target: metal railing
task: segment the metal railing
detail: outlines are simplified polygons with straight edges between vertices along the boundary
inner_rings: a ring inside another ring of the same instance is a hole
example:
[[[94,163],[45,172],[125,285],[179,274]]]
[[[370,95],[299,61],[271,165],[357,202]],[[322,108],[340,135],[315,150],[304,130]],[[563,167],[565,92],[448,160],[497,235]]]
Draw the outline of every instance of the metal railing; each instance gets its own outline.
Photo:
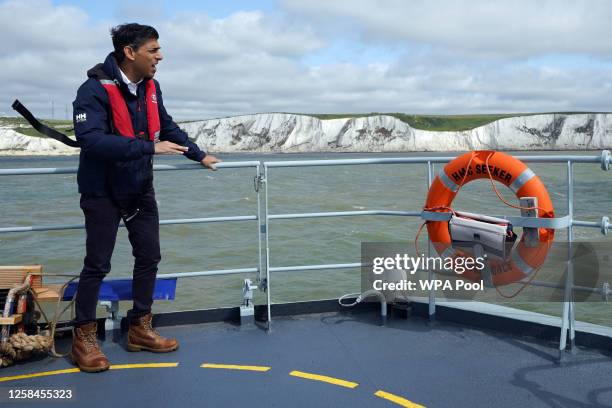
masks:
[[[350,262],[330,264],[287,266],[271,266],[270,261],[270,222],[276,220],[356,216],[385,216],[422,217],[422,211],[395,211],[381,210],[270,214],[269,209],[270,199],[268,194],[269,178],[272,169],[325,166],[398,165],[427,165],[427,190],[433,181],[436,164],[445,164],[455,157],[433,156],[427,157],[358,159],[283,161],[256,161],[226,162],[216,165],[220,170],[235,168],[255,168],[254,185],[257,196],[257,214],[202,218],[160,220],[160,225],[204,223],[257,221],[258,251],[258,266],[244,268],[175,273],[158,275],[159,278],[179,278],[254,273],[258,273],[259,288],[265,291],[267,296],[268,329],[272,322],[271,303],[271,272],[277,272],[356,268],[363,266],[361,262]],[[515,156],[520,160],[527,163],[567,163],[567,203],[569,222],[567,229],[570,252],[574,227],[596,228],[605,234],[612,228],[607,217],[603,216],[600,222],[574,220],[573,164],[578,163],[588,163],[599,164],[603,170],[609,170],[612,160],[609,151],[604,151],[599,155],[553,155]],[[571,284],[566,284],[559,347],[560,352],[566,349],[567,332],[569,331],[570,347],[574,347],[575,335],[575,322],[574,303],[571,296]],[[0,176],[59,174],[73,174],[77,172],[77,167],[64,168],[34,168],[0,169]],[[21,227],[1,227],[0,233],[30,232],[60,230],[83,229],[85,224],[63,224],[61,225],[36,225]],[[202,169],[202,165],[193,163],[176,165],[154,165],[154,171],[194,170]],[[435,318],[436,299],[434,291],[430,291],[428,299],[430,318]],[[568,268],[568,283],[573,272],[573,268],[570,260]],[[430,270],[428,277],[433,278]]]

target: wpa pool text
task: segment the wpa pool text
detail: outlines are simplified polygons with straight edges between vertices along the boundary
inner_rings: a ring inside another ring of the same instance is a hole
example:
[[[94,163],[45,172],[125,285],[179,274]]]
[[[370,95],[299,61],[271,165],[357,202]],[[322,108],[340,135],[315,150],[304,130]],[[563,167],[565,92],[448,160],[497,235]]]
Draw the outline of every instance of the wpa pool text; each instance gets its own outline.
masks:
[[[420,290],[424,291],[429,290],[444,290],[484,291],[484,281],[472,282],[461,280],[455,280],[455,281],[440,279],[435,279],[433,280],[417,280],[419,281],[402,280],[394,282],[386,282],[383,280],[374,280],[372,286],[374,290],[381,291],[413,291]]]

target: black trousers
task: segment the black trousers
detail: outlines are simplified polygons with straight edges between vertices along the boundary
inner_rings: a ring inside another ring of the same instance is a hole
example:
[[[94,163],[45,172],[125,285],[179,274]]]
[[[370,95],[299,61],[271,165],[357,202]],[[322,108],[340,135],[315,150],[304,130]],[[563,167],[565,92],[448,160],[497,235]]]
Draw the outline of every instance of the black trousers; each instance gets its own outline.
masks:
[[[154,191],[152,187],[138,197],[132,196],[110,198],[81,195],[80,205],[85,217],[86,237],[86,255],[78,286],[75,303],[76,314],[74,325],[79,326],[95,321],[98,296],[102,281],[111,269],[111,258],[114,248],[121,215],[119,204],[123,208],[133,205],[139,208],[138,214],[126,224],[135,260],[133,271],[133,307],[128,313],[129,322],[151,312],[157,267],[161,259],[159,239],[159,215]]]

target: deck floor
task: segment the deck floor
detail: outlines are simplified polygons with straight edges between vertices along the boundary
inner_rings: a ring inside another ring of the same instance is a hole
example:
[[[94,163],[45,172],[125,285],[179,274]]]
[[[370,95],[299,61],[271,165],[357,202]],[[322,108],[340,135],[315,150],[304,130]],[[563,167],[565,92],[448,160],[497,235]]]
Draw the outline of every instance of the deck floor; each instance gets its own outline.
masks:
[[[374,315],[326,313],[276,318],[271,334],[257,327],[242,327],[226,323],[215,323],[159,328],[161,334],[178,337],[181,349],[171,354],[133,353],[125,351],[123,344],[108,340],[102,345],[115,369],[96,374],[70,372],[34,377],[28,375],[74,368],[67,359],[45,359],[0,369],[0,407],[50,406],[99,407],[141,406],[156,407],[190,406],[207,407],[392,407],[396,406],[463,407],[612,407],[612,353],[580,349],[562,366],[555,364],[557,353],[555,345],[447,323],[430,324],[421,318],[391,321],[384,327],[378,326]],[[17,400],[8,398],[10,390],[70,389],[74,396],[69,400]],[[242,365],[271,368],[267,371],[235,370],[230,367],[204,368],[202,364]],[[152,363],[179,363],[168,367],[120,366],[126,364],[148,364]],[[57,345],[64,350],[69,343]],[[311,374],[325,377],[306,378]],[[22,375],[27,378],[11,378]]]

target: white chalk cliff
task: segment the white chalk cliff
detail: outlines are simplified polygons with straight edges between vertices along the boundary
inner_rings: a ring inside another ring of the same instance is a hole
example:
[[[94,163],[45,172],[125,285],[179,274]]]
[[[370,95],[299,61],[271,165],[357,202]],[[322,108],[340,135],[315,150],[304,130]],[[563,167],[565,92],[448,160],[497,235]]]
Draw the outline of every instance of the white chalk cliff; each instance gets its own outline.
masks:
[[[215,152],[303,152],[334,151],[372,152],[383,151],[459,151],[489,149],[502,150],[569,150],[608,149],[612,147],[612,114],[547,114],[524,116],[502,119],[468,131],[428,131],[416,129],[394,117],[385,115],[356,118],[321,120],[310,116],[280,113],[266,113],[184,123],[179,124],[201,148]],[[5,128],[0,128],[0,154],[69,154],[79,152],[52,140],[28,137]]]
[[[10,128],[0,127],[0,155],[65,155],[78,154],[79,150],[65,145],[53,139],[45,137],[32,137],[21,134]]]
[[[569,150],[600,149],[612,147],[612,114],[551,114],[524,116],[502,119],[468,131],[430,131],[415,129],[406,123],[391,116],[383,115],[358,118],[320,120],[309,116],[290,114],[274,113],[240,116],[187,123],[180,125],[201,147],[214,151],[284,151],[288,152],[341,151],[371,152],[380,151],[458,151],[487,149],[510,150]]]

